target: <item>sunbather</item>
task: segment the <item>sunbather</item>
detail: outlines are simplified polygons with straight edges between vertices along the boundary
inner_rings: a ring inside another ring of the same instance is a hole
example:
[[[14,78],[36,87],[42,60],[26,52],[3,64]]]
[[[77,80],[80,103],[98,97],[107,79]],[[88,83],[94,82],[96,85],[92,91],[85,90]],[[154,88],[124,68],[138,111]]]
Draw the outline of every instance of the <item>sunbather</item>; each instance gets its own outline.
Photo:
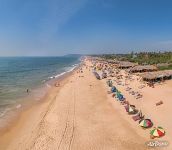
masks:
[[[144,96],[140,94],[139,93],[136,97],[136,99],[142,98]]]
[[[162,105],[163,103],[163,101],[160,101],[156,103],[156,106]]]

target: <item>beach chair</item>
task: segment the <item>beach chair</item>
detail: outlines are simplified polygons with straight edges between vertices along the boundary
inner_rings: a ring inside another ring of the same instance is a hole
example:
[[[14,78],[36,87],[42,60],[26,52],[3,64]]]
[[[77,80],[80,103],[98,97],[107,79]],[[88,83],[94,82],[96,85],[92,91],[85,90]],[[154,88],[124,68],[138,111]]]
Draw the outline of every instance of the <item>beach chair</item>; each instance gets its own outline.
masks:
[[[127,103],[126,104],[124,107],[127,113],[129,111],[129,107],[131,107],[135,108],[135,105],[130,105],[129,102]]]
[[[129,105],[129,102],[125,100],[124,101],[120,101],[121,104],[124,105],[126,104]]]
[[[134,91],[130,91],[129,94],[134,95],[135,95],[135,92]]]
[[[132,117],[133,120],[136,121],[143,119],[144,119],[144,116],[142,114],[141,110],[140,110],[137,115],[133,116]]]
[[[124,107],[126,111],[127,112],[128,112],[129,106],[129,104],[125,105]]]
[[[145,86],[146,85],[142,85],[137,88],[141,89],[145,87]]]
[[[133,88],[128,87],[127,86],[126,91],[129,91]]]
[[[109,94],[113,93],[111,91],[107,91],[108,95]]]
[[[136,97],[136,99],[137,99],[144,97],[140,94],[139,93]]]

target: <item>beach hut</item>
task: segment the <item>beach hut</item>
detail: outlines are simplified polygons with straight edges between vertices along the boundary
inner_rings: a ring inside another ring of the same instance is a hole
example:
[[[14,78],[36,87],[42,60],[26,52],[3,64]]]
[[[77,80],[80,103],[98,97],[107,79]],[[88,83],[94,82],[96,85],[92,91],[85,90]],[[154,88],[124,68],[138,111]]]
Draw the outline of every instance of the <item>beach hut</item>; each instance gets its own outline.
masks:
[[[127,69],[135,66],[136,65],[138,64],[126,61],[120,61],[118,65],[118,68],[121,69]]]
[[[162,81],[170,79],[172,79],[172,70],[165,70],[163,71],[149,72],[141,74],[140,76],[142,77],[143,81],[153,82]]]

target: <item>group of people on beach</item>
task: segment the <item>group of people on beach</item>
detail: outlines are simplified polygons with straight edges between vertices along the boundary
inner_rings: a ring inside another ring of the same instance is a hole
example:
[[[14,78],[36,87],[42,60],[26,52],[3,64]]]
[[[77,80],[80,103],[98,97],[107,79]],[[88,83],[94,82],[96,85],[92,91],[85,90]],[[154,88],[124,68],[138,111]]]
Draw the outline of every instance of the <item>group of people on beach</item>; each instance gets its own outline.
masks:
[[[143,95],[141,93],[133,91],[131,87],[128,87],[128,85],[126,81],[128,80],[131,82],[135,80],[130,74],[124,71],[125,72],[121,71],[126,74],[122,74],[120,69],[114,69],[114,67],[112,67],[106,64],[102,64],[98,62],[93,62],[93,67],[95,77],[98,79],[97,76],[101,76],[100,79],[105,79],[101,75],[105,72],[108,74],[107,79],[107,85],[111,88],[109,92],[108,90],[108,93],[112,93],[112,97],[114,97],[119,101],[121,105],[123,105],[126,111],[129,115],[132,115],[132,119],[135,121],[140,121],[138,122],[141,127],[145,129],[147,128],[151,128],[153,125],[153,123],[151,119],[147,118],[143,115],[141,110],[137,109],[135,105],[130,104],[124,97],[124,96],[113,84],[113,80],[114,81],[115,81],[118,86],[127,86],[126,91],[127,91],[137,99],[142,98]],[[161,127],[155,127],[151,130],[150,135],[150,137],[153,138],[157,137],[161,137],[165,135],[165,132],[163,128]],[[143,84],[139,86],[139,89],[141,89],[145,87],[147,85],[143,85]],[[121,80],[122,79],[123,79],[124,78],[125,80],[124,85]],[[156,131],[161,134],[156,135],[154,131]],[[157,106],[163,103],[162,102],[162,101],[158,103]],[[150,87],[154,87],[153,83],[152,85],[151,83]],[[112,77],[117,79],[113,79],[114,80],[111,79]],[[135,78],[138,79],[139,80],[141,79]],[[108,78],[109,76],[110,78]]]

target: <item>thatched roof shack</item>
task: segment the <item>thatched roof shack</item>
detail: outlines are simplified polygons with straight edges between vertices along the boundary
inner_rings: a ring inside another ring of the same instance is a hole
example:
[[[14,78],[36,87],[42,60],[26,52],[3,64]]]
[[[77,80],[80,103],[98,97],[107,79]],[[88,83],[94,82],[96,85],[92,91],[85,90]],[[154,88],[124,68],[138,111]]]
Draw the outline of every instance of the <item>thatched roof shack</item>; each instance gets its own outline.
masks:
[[[122,69],[126,69],[136,66],[138,64],[135,63],[123,61],[120,61],[118,65],[118,68]]]
[[[168,63],[160,63],[155,66],[159,67],[165,67],[171,65]]]
[[[128,71],[134,73],[138,72],[142,73],[140,72],[147,72],[156,71],[159,69],[155,66],[151,65],[140,65],[136,66],[133,67]]]
[[[140,75],[144,81],[154,81],[163,80],[172,79],[172,70],[166,70],[162,71],[150,72],[144,73]]]
[[[110,59],[106,61],[109,63],[110,64],[116,64],[115,60]]]

